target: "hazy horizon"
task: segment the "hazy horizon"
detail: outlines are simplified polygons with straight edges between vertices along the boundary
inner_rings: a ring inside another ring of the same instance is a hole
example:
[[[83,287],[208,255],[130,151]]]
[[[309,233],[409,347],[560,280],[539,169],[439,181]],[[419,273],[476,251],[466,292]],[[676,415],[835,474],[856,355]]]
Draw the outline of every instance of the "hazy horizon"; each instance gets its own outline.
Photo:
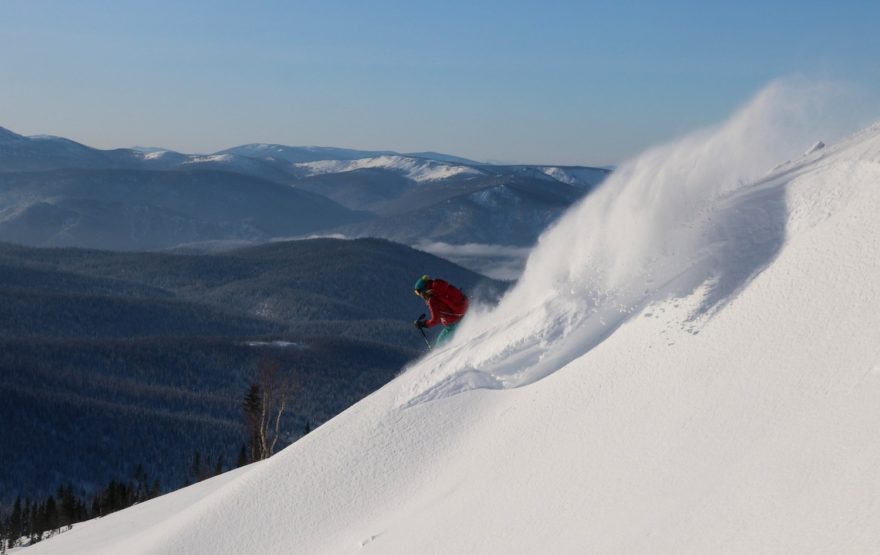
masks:
[[[880,98],[880,34],[875,32],[880,3],[855,0],[840,2],[746,2],[714,7],[696,1],[614,4],[565,1],[548,6],[527,2],[446,3],[442,7],[385,1],[372,3],[255,1],[214,3],[203,0],[117,5],[95,0],[79,2],[8,0],[0,20],[0,45],[6,54],[0,60],[0,125],[20,134],[55,134],[102,149],[143,145],[194,153],[211,152],[246,143],[332,146],[365,150],[436,151],[476,160],[550,164],[613,165],[652,145],[722,118],[775,78],[793,76],[848,83],[866,98]],[[876,117],[877,102],[851,107],[862,118]]]

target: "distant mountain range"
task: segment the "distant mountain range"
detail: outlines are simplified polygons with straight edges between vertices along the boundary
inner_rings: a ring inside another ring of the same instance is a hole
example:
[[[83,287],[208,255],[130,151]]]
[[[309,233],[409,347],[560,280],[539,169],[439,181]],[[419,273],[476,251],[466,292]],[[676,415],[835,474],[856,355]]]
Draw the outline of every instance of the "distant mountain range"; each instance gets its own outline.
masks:
[[[492,165],[434,152],[402,154],[390,151],[366,151],[326,147],[296,147],[266,144],[243,145],[211,154],[185,154],[157,148],[98,150],[61,137],[43,136],[25,137],[0,127],[0,239],[35,246],[73,246],[133,250],[156,250],[186,245],[251,242],[316,234],[383,237],[412,244],[425,242],[472,243],[527,246],[570,205],[597,186],[610,171],[603,168],[527,165]]]
[[[121,250],[158,250],[186,243],[222,239],[264,241],[277,237],[288,237],[371,218],[370,214],[350,210],[322,196],[266,180],[241,174],[214,170],[153,171],[128,169],[73,169],[33,172],[0,172],[0,239],[35,246],[75,246]]]

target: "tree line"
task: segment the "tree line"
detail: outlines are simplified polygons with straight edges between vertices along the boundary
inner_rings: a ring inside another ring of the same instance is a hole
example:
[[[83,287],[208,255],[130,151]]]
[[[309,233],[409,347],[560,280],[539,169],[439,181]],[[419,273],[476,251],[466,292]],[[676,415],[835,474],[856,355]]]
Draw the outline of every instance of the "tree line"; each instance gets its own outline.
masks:
[[[76,523],[105,516],[172,491],[177,488],[164,488],[157,477],[150,477],[142,464],[138,464],[128,480],[115,478],[92,494],[77,492],[73,485],[69,483],[59,487],[56,492],[41,499],[33,500],[19,496],[15,500],[11,509],[4,514],[0,511],[0,554],[4,554],[13,547],[28,546],[68,530]],[[215,458],[202,456],[201,451],[197,450],[193,453],[191,465],[183,482],[184,487],[230,470],[222,453]],[[240,467],[254,461],[243,443],[235,467]]]
[[[164,489],[158,477],[150,477],[142,464],[137,464],[129,480],[111,479],[109,483],[90,495],[76,492],[72,484],[61,485],[55,493],[34,501],[27,497],[23,500],[19,495],[7,515],[0,512],[0,555],[15,547],[31,545],[69,529],[76,523],[105,516],[168,492],[177,488]],[[234,469],[270,457],[275,451],[281,436],[281,422],[285,411],[298,389],[296,374],[282,371],[280,363],[276,360],[266,358],[261,361],[256,379],[250,383],[242,399],[242,407],[246,429],[246,442],[241,445]],[[223,452],[215,458],[203,456],[197,448],[193,454],[183,487],[218,475],[233,468],[227,466]],[[302,435],[311,432],[311,424],[306,420]]]
[[[131,479],[127,480],[112,479],[109,483],[90,496],[77,493],[71,483],[59,487],[55,494],[50,494],[46,498],[33,501],[29,498],[17,497],[10,512],[5,515],[0,514],[0,553],[4,553],[10,548],[33,544],[68,529],[75,523],[107,515],[132,505],[152,498],[164,492],[158,479],[150,480],[142,465],[138,465],[135,470]]]

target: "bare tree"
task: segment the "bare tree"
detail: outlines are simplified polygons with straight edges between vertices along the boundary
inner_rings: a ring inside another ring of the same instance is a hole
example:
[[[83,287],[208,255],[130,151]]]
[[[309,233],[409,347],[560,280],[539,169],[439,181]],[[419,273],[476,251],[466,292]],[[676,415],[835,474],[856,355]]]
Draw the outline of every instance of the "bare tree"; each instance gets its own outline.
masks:
[[[263,408],[262,391],[258,383],[251,383],[242,403],[245,414],[249,436],[249,445],[248,462],[264,459],[261,438]]]
[[[260,361],[257,381],[251,384],[243,400],[243,406],[251,439],[251,459],[255,461],[267,458],[273,454],[281,433],[281,420],[290,398],[295,392],[297,383],[292,369],[282,370],[280,363],[276,359],[264,358]]]

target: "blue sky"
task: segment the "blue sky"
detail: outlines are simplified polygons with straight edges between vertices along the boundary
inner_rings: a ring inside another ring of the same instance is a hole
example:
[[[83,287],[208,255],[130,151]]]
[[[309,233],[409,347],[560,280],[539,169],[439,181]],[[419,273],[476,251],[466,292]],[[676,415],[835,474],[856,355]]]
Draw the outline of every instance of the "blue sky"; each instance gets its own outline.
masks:
[[[613,164],[652,144],[724,117],[770,80],[789,75],[849,82],[868,98],[880,98],[880,1],[822,1],[535,2],[307,1],[97,1],[2,0],[0,8],[0,125],[22,134],[54,133],[102,148],[137,145],[160,146],[191,152],[207,152],[252,141],[410,151],[435,150],[482,160],[583,164]],[[866,119],[880,119],[868,100],[856,107]]]

